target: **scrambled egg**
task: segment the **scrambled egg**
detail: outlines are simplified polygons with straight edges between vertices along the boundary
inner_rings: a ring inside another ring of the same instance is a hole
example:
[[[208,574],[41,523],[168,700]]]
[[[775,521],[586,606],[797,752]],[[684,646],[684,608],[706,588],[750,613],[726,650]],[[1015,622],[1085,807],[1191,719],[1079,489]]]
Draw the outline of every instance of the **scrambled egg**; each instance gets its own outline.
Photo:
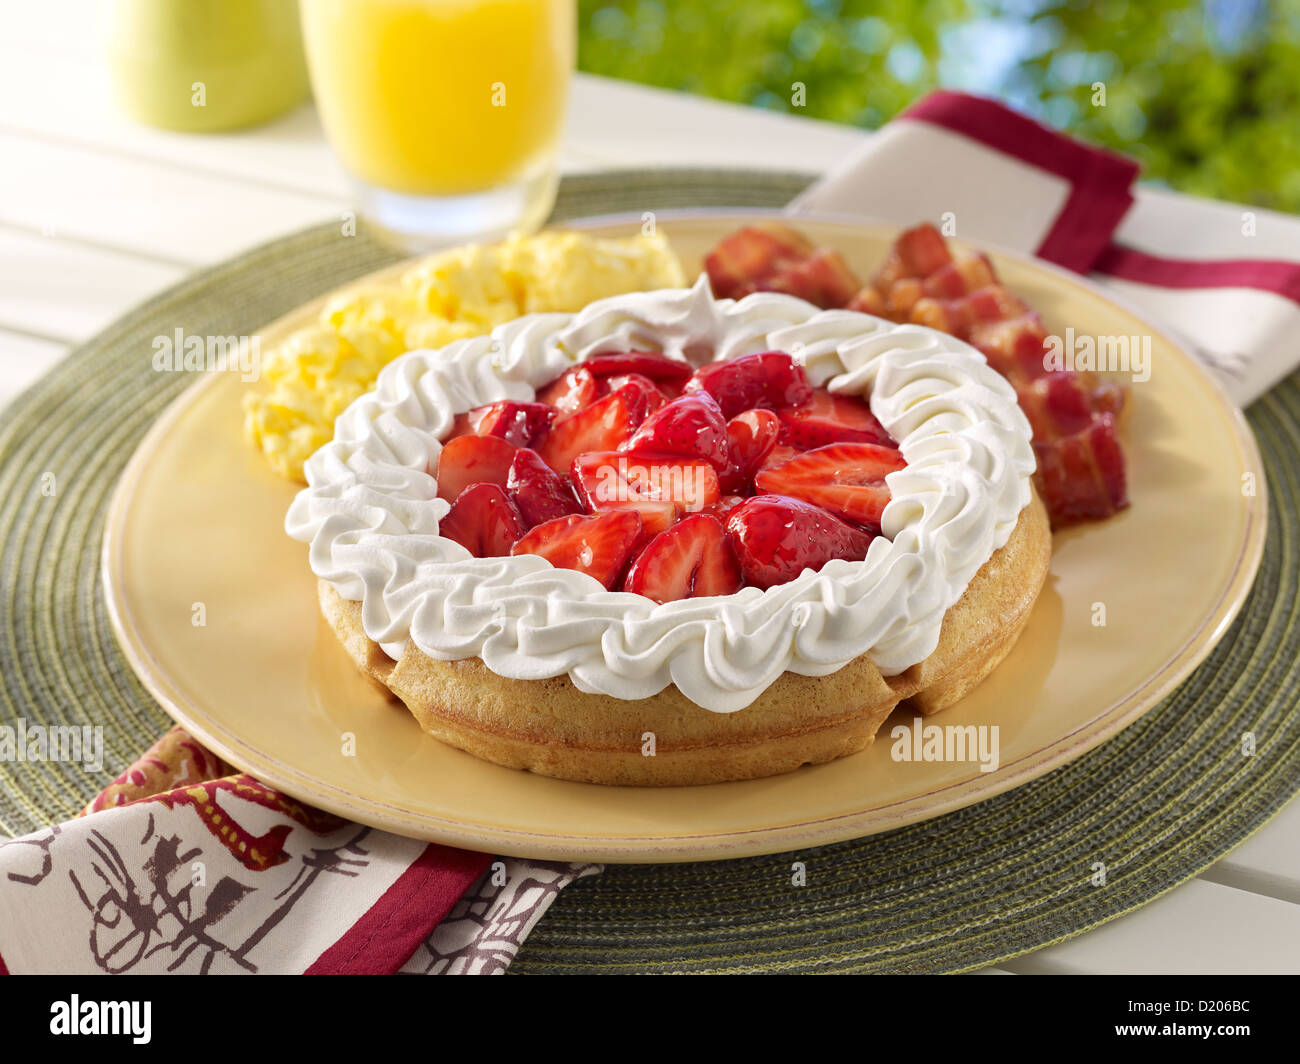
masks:
[[[573,312],[598,299],[631,291],[683,286],[683,270],[662,235],[644,235],[622,240],[597,239],[576,233],[555,232],[511,239],[496,245],[468,245],[436,254],[415,264],[393,284],[350,291],[326,304],[316,324],[298,331],[264,356],[260,386],[244,397],[244,432],[249,441],[261,450],[275,471],[286,478],[302,480],[304,460],[332,438],[335,418],[355,399],[372,388],[382,366],[409,349],[440,347],[458,339],[484,334],[501,323],[532,312]]]

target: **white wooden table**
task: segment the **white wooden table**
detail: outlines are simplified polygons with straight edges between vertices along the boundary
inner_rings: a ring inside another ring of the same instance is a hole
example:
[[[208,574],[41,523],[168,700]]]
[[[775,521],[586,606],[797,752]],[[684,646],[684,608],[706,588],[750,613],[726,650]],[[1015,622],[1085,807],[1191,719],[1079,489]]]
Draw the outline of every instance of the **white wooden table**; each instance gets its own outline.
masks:
[[[100,0],[44,0],[7,6],[0,32],[0,405],[114,318],[196,268],[340,213],[349,204],[348,189],[309,105],[270,125],[238,135],[183,136],[131,124],[113,105],[103,57],[107,4]],[[1008,962],[1004,970],[1015,973],[1300,972],[1300,802],[1293,802],[1270,824],[1206,873],[1140,910],[1066,943]],[[561,161],[566,173],[620,166],[673,164],[824,170],[855,148],[866,134],[844,127],[728,105],[588,76],[578,77]]]

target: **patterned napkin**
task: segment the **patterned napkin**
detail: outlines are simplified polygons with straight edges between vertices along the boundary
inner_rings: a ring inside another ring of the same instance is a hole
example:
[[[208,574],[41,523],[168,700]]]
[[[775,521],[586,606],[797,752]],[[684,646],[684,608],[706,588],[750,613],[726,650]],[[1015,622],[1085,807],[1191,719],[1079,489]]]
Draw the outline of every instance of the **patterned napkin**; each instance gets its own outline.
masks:
[[[504,972],[528,934],[561,890],[575,879],[599,872],[601,866],[498,858],[408,839],[362,826],[299,803],[232,769],[179,728],[173,728],[95,799],[79,818],[0,845],[0,973],[137,973],[498,974]]]
[[[1245,406],[1300,364],[1300,219],[1273,212],[1190,198],[1152,189],[1132,190],[1139,169],[1132,161],[1069,138],[994,101],[943,90],[930,95],[867,140],[861,152],[804,192],[790,206],[790,212],[815,211],[865,216],[909,225],[928,219],[956,239],[1030,253],[1082,274],[1141,311],[1212,367],[1235,402]]]

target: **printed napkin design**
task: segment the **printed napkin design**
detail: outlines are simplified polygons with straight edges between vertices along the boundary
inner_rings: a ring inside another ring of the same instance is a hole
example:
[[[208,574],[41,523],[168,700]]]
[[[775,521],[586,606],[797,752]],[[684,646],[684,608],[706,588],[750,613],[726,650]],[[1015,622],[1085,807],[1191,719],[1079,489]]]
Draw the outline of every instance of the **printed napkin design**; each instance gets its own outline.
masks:
[[[573,865],[565,863],[504,859],[499,871],[490,869],[460,900],[400,971],[404,974],[503,974],[528,935],[564,887],[577,878],[598,874],[603,868],[597,864]]]
[[[227,973],[504,972],[526,936],[560,890],[575,878],[599,871],[599,866],[506,860],[411,840],[353,823],[294,801],[224,764],[178,727],[173,729],[91,803],[81,818],[0,845],[0,908],[10,914],[0,929],[0,964],[12,972]]]

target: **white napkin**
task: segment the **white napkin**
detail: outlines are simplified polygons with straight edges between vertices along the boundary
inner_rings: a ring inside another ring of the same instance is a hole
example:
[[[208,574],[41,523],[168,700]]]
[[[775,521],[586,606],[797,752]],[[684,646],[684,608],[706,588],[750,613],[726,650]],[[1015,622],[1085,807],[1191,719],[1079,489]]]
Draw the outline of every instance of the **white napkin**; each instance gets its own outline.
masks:
[[[1083,274],[1154,321],[1212,368],[1233,400],[1244,406],[1300,365],[1300,219],[1269,211],[1192,198],[1154,189],[1133,190],[1139,168],[1132,161],[1068,137],[991,100],[943,90],[929,96],[865,141],[862,151],[793,200],[788,211],[857,215],[909,225],[928,220],[959,240],[1030,253]]]

